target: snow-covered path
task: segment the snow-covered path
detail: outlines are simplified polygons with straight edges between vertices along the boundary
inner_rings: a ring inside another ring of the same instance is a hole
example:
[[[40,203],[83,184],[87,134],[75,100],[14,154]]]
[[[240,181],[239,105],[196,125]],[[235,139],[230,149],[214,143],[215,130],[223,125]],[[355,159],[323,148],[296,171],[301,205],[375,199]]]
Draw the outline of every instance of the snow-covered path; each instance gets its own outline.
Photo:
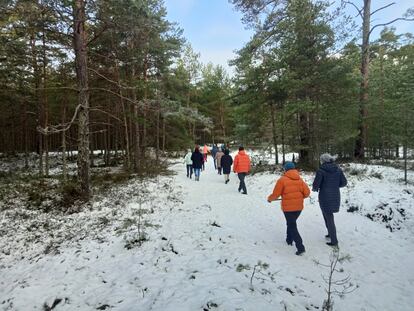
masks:
[[[74,246],[62,249],[60,254],[43,256],[34,262],[22,260],[0,266],[0,310],[42,310],[45,301],[50,307],[56,298],[64,299],[53,310],[157,310],[161,311],[228,310],[264,311],[269,310],[321,310],[326,285],[321,276],[328,276],[328,269],[314,262],[328,264],[331,250],[325,243],[325,229],[315,196],[308,200],[298,224],[307,252],[302,256],[294,256],[295,248],[285,244],[285,222],[278,203],[267,204],[266,197],[272,190],[277,176],[266,174],[248,176],[246,182],[249,195],[237,193],[238,177],[232,173],[230,183],[225,186],[223,177],[216,174],[210,157],[199,183],[186,178],[183,164],[177,164],[172,168],[178,173],[175,177],[161,178],[152,188],[154,214],[145,214],[144,219],[152,224],[146,228],[149,240],[141,246],[126,250],[123,238],[108,230],[105,241],[86,240]],[[336,218],[341,255],[351,258],[339,266],[344,272],[334,274],[338,280],[350,276],[352,283],[358,285],[357,289],[343,298],[335,297],[335,310],[390,310],[413,311],[414,283],[414,239],[411,230],[403,230],[392,233],[382,225],[358,214],[348,213],[343,208]],[[136,211],[138,204],[130,204],[129,209]],[[312,176],[305,176],[306,181],[310,183]],[[345,199],[348,195],[349,189],[343,192]]]
[[[315,264],[315,260],[327,264],[331,250],[325,243],[323,220],[314,194],[306,202],[306,207],[299,220],[299,227],[307,252],[302,258],[294,255],[295,248],[285,244],[285,224],[279,203],[268,204],[265,199],[272,190],[277,176],[261,175],[247,178],[248,195],[244,196],[237,192],[238,180],[236,175],[231,175],[231,182],[225,186],[222,176],[218,176],[214,170],[210,161],[198,184],[186,179],[184,175],[177,175],[177,182],[183,186],[187,193],[185,206],[188,211],[178,223],[170,223],[172,239],[183,254],[192,254],[184,259],[185,265],[199,271],[196,280],[182,284],[188,294],[189,310],[196,310],[200,300],[214,301],[223,310],[286,310],[304,310],[320,306],[325,296],[324,290],[326,286],[320,275],[327,275],[327,269]],[[343,299],[335,298],[337,310],[349,310],[349,306],[353,305],[353,310],[411,310],[413,305],[411,300],[414,294],[413,239],[403,236],[408,232],[399,232],[391,233],[382,226],[358,215],[346,213],[343,209],[337,218],[338,235],[340,240],[341,254],[350,256],[350,262],[343,263],[344,273],[337,275],[338,280],[350,275],[351,281],[359,286],[357,290]],[[249,290],[253,267],[260,261],[270,266],[262,272],[274,274],[274,278],[266,277],[262,280],[253,279],[253,291]],[[235,271],[240,264],[252,268],[241,272]],[[187,228],[182,232],[174,232],[174,228]],[[181,297],[170,305],[180,305]],[[213,222],[221,227],[211,226]],[[306,176],[309,183],[311,176]]]

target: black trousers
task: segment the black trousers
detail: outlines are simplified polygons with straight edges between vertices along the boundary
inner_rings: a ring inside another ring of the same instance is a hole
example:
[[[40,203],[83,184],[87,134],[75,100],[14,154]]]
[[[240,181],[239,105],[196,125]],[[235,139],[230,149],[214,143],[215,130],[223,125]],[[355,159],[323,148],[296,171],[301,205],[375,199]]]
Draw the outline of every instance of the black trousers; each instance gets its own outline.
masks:
[[[186,165],[187,169],[187,177],[190,177],[191,179],[193,172],[193,170],[192,165]]]
[[[246,184],[245,186],[245,181],[244,181],[247,174],[245,173],[238,173],[238,177],[240,181],[238,190],[240,191],[241,190],[245,193],[247,193]]]
[[[330,212],[325,212],[327,211],[322,210],[322,212],[327,230],[332,244],[338,244],[337,236],[336,232],[336,228],[334,220],[334,213]]]
[[[287,234],[286,241],[289,243],[294,241],[297,249],[299,251],[305,250],[302,239],[298,231],[296,222],[301,213],[301,211],[296,211],[292,212],[284,212],[285,217],[287,226]]]

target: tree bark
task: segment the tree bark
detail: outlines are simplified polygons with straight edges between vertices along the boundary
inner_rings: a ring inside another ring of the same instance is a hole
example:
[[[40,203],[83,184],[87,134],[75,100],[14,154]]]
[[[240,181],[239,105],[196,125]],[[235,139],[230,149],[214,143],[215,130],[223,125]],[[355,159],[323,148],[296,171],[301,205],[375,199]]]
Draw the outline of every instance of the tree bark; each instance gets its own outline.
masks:
[[[143,157],[145,158],[146,153],[147,141],[147,114],[146,101],[148,97],[147,82],[148,77],[147,76],[147,69],[148,63],[147,65],[147,60],[145,57],[143,71],[144,91],[144,98],[143,117],[143,128],[142,139],[141,143],[143,150]]]
[[[223,100],[220,104],[220,122],[224,143],[228,142],[227,141],[226,135],[225,118],[225,109]]]
[[[81,193],[84,199],[88,200],[90,196],[90,169],[89,126],[89,92],[87,68],[87,36],[85,26],[86,19],[85,8],[85,0],[75,0],[73,8],[74,28],[74,48],[77,80],[78,84],[78,104],[80,107],[78,114],[78,157],[77,161],[78,169],[78,180],[80,187]]]
[[[42,69],[42,89],[43,87],[42,96],[42,106],[43,122],[42,127],[46,129],[48,125],[49,112],[48,106],[47,91],[46,93],[47,85],[47,63],[46,46],[45,27],[43,24],[42,37],[42,62],[43,60]],[[45,168],[45,176],[49,176],[49,135],[45,134],[43,137],[43,144]]]
[[[63,181],[66,182],[67,180],[67,167],[66,142],[66,131],[62,131],[61,136],[62,134],[62,143],[61,141],[62,147],[62,159],[63,165],[62,169]],[[62,120],[62,124],[65,124],[66,120],[67,100],[67,99],[65,96],[63,99],[63,105]]]
[[[380,111],[381,117],[383,120],[385,113],[384,92],[384,62],[384,49],[381,45],[379,49],[380,67]],[[385,145],[384,147],[385,133],[384,126],[381,126],[380,142],[379,149],[379,154],[381,158],[384,158],[384,151]]]
[[[355,159],[364,159],[365,155],[365,149],[367,142],[367,120],[368,112],[367,108],[368,104],[369,80],[369,54],[370,44],[369,40],[370,30],[370,12],[371,0],[364,0],[363,15],[363,31],[361,63],[361,74],[362,78],[360,86],[360,95],[359,118],[359,124],[358,128],[359,132],[356,142],[354,153]]]
[[[274,103],[270,103],[270,107],[272,126],[272,133],[273,145],[275,149],[275,164],[279,164],[279,159],[277,141],[277,133],[275,115],[275,107]]]
[[[158,164],[159,159],[160,145],[160,105],[158,101],[157,107],[157,111],[156,128],[156,161]]]
[[[162,132],[163,130],[162,146],[162,152],[165,153],[166,141],[166,120],[164,116],[162,122],[163,123],[163,127]]]
[[[42,126],[42,110],[41,106],[39,102],[39,89],[40,83],[39,72],[39,68],[37,60],[36,41],[34,30],[34,26],[31,31],[32,31],[30,35],[31,59],[32,63],[34,80],[34,98],[38,108],[37,123],[38,126]],[[37,150],[39,157],[39,175],[43,177],[43,138],[42,140],[43,135],[38,131],[36,134],[38,139],[37,142]]]
[[[309,113],[305,112],[305,113],[301,112],[299,116],[300,132],[300,140],[299,161],[302,163],[307,166],[311,165],[310,148],[310,141],[309,120]]]
[[[140,147],[141,149],[140,142],[140,137],[139,116],[139,108],[137,103],[137,99],[136,90],[135,87],[132,91],[132,99],[134,103],[133,111],[134,115],[134,132],[135,136],[134,149],[134,170],[137,171],[139,170],[140,166],[141,152]],[[134,81],[136,73],[134,65],[131,66],[133,66],[132,71],[132,78]]]
[[[23,127],[23,136],[24,146],[25,162],[25,166],[26,170],[29,166],[29,162],[28,145],[28,134],[27,115],[27,104],[26,100],[24,100],[24,104]]]

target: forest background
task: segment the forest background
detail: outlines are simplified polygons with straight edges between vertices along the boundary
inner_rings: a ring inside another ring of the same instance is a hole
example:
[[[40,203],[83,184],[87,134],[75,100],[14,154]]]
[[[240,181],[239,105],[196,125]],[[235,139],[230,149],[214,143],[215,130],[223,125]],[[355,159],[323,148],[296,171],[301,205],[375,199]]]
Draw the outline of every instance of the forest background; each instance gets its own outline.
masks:
[[[121,166],[126,173],[146,174],[159,167],[168,155],[203,143],[227,143],[234,146],[243,145],[271,150],[277,163],[283,163],[287,152],[298,152],[300,167],[307,169],[317,168],[320,153],[327,152],[337,154],[340,159],[357,161],[402,159],[405,170],[410,169],[408,161],[414,142],[414,39],[412,33],[398,33],[392,27],[395,22],[413,23],[413,10],[409,9],[402,17],[375,24],[375,15],[399,4],[391,2],[381,7],[371,7],[371,0],[355,2],[343,1],[336,8],[326,1],[294,0],[290,1],[238,0],[228,1],[242,14],[244,24],[254,34],[231,62],[234,69],[230,76],[224,66],[201,63],[200,56],[185,39],[179,25],[168,20],[164,2],[160,0],[29,1],[19,0],[1,1],[0,22],[0,103],[0,151],[3,157],[23,156],[26,169],[34,165],[31,160],[34,156],[37,174],[41,178],[50,176],[50,157],[57,154],[61,160],[63,185],[71,184],[81,198],[88,199],[91,194],[91,170],[94,166],[95,150],[101,150],[104,167]],[[67,168],[70,160],[77,161],[77,178],[71,177]],[[354,8],[355,16],[348,16],[349,7]],[[379,38],[371,38],[374,31],[380,31]]]

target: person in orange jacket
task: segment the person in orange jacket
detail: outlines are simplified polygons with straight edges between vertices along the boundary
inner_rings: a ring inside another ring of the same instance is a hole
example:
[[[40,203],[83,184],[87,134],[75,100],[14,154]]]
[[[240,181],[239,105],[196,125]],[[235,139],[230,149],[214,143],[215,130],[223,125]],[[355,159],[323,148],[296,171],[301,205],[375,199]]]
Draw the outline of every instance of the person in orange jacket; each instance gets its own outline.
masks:
[[[207,146],[208,145],[204,144],[203,151],[203,157],[204,161],[203,161],[203,165],[202,169],[204,170],[205,169],[205,165],[204,163],[208,162],[207,161],[207,156],[209,151]]]
[[[294,240],[297,250],[295,255],[300,255],[306,251],[301,237],[297,228],[297,224],[296,222],[304,207],[304,199],[310,196],[310,189],[300,176],[298,171],[295,168],[295,164],[292,162],[286,162],[284,166],[285,173],[277,182],[271,195],[269,195],[267,199],[269,203],[276,200],[282,195],[282,202],[281,206],[285,216],[287,227],[287,234],[286,241],[288,245],[292,245]]]
[[[242,194],[247,194],[247,190],[246,188],[245,181],[244,181],[246,176],[249,172],[251,167],[250,159],[248,155],[244,152],[244,147],[240,145],[238,154],[235,157],[233,165],[233,171],[238,174],[238,177],[240,181],[238,191],[242,191]]]

